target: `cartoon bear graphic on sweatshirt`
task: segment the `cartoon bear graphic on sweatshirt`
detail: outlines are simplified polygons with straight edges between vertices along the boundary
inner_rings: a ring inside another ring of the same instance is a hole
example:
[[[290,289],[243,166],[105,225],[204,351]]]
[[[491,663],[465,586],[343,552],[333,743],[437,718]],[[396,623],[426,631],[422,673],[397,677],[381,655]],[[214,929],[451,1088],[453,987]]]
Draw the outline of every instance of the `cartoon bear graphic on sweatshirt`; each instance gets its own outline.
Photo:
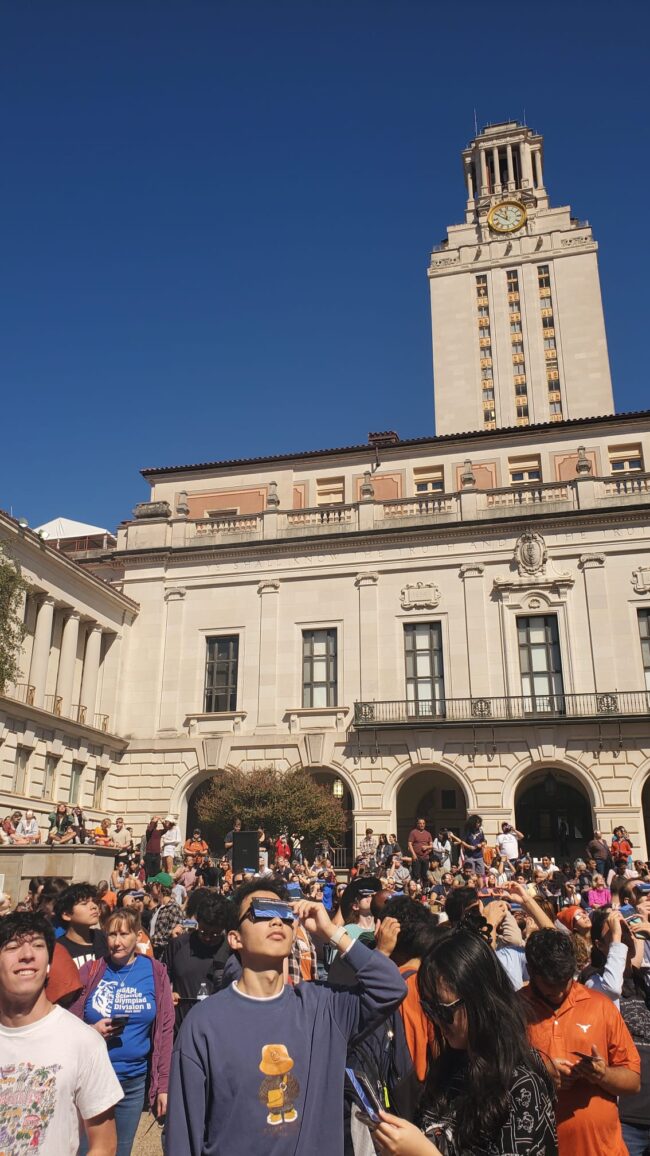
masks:
[[[263,1046],[259,1068],[265,1077],[260,1086],[259,1097],[267,1110],[267,1124],[274,1126],[295,1122],[299,1117],[294,1105],[300,1090],[298,1082],[290,1073],[295,1064],[284,1044],[269,1044]]]

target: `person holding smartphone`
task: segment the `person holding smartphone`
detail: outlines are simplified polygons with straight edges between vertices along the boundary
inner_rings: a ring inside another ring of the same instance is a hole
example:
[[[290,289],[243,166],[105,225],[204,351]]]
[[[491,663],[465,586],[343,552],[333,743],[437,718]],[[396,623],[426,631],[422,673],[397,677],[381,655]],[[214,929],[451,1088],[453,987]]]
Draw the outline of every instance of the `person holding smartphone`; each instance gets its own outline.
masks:
[[[116,910],[103,924],[109,950],[107,958],[84,965],[79,974],[85,988],[69,1010],[94,1028],[105,1040],[110,1061],[124,1093],[115,1110],[117,1137],[117,1156],[129,1156],[144,1104],[147,1079],[149,1086],[149,1105],[158,1118],[166,1116],[168,1083],[174,1030],[174,1009],[170,982],[163,964],[138,952],[139,912],[132,908]]]
[[[169,1156],[194,1156],[208,1152],[216,1156],[239,1152],[308,1153],[326,1151],[328,1156],[344,1156],[343,1108],[346,1055],[350,1038],[375,1027],[397,1007],[406,994],[406,985],[392,960],[352,939],[343,927],[334,925],[322,903],[306,899],[289,904],[282,882],[253,880],[242,886],[234,896],[228,942],[241,962],[241,974],[235,981],[188,1013],[178,1034],[172,1061],[166,1143]],[[318,983],[285,984],[285,962],[291,952],[298,924],[310,935],[330,943],[347,961],[357,980],[352,991]]]

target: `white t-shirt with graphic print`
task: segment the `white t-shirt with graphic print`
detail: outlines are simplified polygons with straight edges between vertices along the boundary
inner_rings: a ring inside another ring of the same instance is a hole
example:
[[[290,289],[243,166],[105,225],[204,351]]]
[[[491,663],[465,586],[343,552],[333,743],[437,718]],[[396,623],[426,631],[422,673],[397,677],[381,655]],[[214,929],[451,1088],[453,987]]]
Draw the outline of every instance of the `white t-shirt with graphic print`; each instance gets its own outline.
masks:
[[[95,1030],[64,1009],[55,1006],[46,1016],[32,1024],[19,1028],[0,1027],[0,1152],[9,1152],[14,1156],[77,1156],[80,1140],[80,1120],[92,1119],[106,1111],[123,1098],[123,1092],[109,1059],[105,1041]]]

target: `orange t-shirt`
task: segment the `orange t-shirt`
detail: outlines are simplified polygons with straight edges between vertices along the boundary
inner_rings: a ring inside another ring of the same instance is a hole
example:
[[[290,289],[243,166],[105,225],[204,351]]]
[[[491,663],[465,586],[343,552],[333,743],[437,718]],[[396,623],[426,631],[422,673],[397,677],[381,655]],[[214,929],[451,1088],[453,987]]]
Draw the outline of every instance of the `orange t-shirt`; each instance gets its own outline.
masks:
[[[149,958],[154,958],[154,954],[151,942],[145,931],[141,928],[138,934],[136,945],[137,952]]]
[[[421,1081],[425,1081],[429,1061],[435,1053],[435,1035],[433,1026],[422,1009],[417,986],[417,973],[409,975],[410,967],[406,965],[399,969],[402,974],[406,974],[407,995],[399,1007],[403,1023],[407,1045],[413,1062],[417,1077]]]
[[[106,903],[111,910],[114,910],[117,902],[117,894],[111,890],[107,890],[102,896],[102,901]]]
[[[577,1062],[576,1052],[590,1054],[594,1044],[609,1066],[623,1067],[640,1074],[640,1057],[621,1015],[609,999],[574,982],[565,1001],[554,1013],[537,998],[531,985],[522,989],[518,994],[523,1003],[528,1023],[528,1038],[543,1056]],[[559,1156],[627,1156],[627,1148],[623,1141],[616,1097],[609,1095],[587,1080],[578,1080],[573,1086],[559,1091],[556,1107]]]

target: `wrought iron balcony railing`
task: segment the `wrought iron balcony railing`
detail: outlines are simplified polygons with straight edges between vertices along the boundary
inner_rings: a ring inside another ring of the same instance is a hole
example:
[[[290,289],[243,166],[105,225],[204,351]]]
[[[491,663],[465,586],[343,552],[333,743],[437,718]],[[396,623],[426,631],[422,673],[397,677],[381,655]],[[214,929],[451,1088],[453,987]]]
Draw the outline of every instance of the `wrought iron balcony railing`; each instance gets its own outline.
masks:
[[[445,698],[418,701],[400,700],[354,703],[354,724],[356,728],[387,726],[442,725],[469,723],[473,725],[484,723],[490,724],[517,721],[575,718],[613,719],[650,714],[650,690],[628,692],[610,691],[585,694],[564,694],[544,696]]]

